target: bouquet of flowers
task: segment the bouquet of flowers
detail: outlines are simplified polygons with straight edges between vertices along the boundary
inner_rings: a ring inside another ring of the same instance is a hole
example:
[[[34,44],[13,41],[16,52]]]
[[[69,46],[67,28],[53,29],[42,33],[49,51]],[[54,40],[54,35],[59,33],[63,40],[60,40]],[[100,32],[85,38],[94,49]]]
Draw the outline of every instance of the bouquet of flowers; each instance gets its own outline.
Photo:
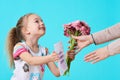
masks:
[[[76,36],[89,35],[90,33],[90,28],[85,22],[77,20],[77,21],[69,23],[70,24],[65,24],[64,27],[64,35],[68,37],[70,37],[70,45],[69,50],[74,50],[74,49],[76,45],[76,40],[71,37],[71,35]],[[73,61],[68,57],[67,56],[66,60],[68,68],[64,74],[65,76],[68,72],[69,73],[71,61]]]

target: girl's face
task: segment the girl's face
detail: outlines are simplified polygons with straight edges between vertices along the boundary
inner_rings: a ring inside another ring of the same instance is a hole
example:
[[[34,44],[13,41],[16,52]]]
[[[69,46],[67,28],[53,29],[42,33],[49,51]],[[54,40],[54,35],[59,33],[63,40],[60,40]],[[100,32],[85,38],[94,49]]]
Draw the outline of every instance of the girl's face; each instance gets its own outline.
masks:
[[[45,28],[44,24],[42,20],[38,15],[34,14],[33,14],[29,16],[27,20],[27,22],[26,26],[27,24],[26,29],[27,34],[34,36],[39,37],[43,36],[45,33]]]

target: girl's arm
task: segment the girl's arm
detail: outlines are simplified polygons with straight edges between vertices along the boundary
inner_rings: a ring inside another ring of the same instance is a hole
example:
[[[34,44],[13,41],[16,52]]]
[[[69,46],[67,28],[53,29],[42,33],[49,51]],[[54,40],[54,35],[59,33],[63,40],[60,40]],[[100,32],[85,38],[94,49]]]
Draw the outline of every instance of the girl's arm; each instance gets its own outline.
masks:
[[[19,43],[20,44],[16,44],[16,47],[15,45],[13,55],[14,59],[17,57],[19,57],[24,61],[31,65],[36,65],[45,64],[49,62],[53,62],[58,60],[59,59],[57,54],[56,53],[50,54],[52,55],[42,56],[32,56],[26,49],[23,45]]]
[[[60,76],[60,72],[58,68],[55,64],[54,62],[51,62],[47,63],[47,65],[48,67],[55,76],[58,77]]]
[[[119,38],[120,38],[120,23],[117,23],[119,24],[114,25],[111,27],[96,33],[92,34],[95,44],[100,44],[114,39]]]
[[[36,65],[45,64],[49,62],[53,62],[58,60],[58,57],[56,53],[50,54],[52,55],[44,56],[33,56],[28,52],[24,52],[20,54],[20,58],[25,61],[29,64],[32,65]]]
[[[60,76],[60,71],[58,67],[56,66],[54,62],[51,62],[47,63],[47,65],[48,67],[54,75],[58,77]],[[67,53],[66,53],[68,57],[72,59],[72,61],[75,57],[75,52],[73,51],[67,51]],[[46,47],[46,53],[48,53],[48,49]]]
[[[47,65],[51,72],[57,77],[61,76],[60,75],[60,72],[58,68],[54,62],[51,62],[47,63]],[[46,55],[48,55],[49,51],[48,52],[48,48],[45,48],[46,52]],[[55,53],[54,51],[53,53]]]

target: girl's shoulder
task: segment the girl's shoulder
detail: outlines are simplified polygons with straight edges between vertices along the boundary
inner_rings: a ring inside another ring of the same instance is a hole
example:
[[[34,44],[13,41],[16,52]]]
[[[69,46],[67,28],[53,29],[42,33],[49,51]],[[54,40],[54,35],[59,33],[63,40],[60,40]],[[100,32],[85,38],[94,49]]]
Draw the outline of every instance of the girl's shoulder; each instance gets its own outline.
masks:
[[[23,42],[19,42],[15,44],[14,48],[21,46],[21,47],[25,47],[25,44]]]
[[[19,56],[21,54],[24,52],[28,52],[28,50],[25,46],[24,43],[20,42],[16,44],[15,45],[13,51],[13,55],[14,59],[20,59]]]

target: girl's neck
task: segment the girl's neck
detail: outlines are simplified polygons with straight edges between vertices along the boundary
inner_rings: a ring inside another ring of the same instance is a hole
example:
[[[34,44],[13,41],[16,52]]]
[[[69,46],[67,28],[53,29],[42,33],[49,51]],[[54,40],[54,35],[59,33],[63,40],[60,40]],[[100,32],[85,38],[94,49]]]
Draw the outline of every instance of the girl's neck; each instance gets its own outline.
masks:
[[[34,38],[30,38],[26,40],[26,44],[29,46],[32,51],[36,53],[40,51],[39,50],[38,39]]]

